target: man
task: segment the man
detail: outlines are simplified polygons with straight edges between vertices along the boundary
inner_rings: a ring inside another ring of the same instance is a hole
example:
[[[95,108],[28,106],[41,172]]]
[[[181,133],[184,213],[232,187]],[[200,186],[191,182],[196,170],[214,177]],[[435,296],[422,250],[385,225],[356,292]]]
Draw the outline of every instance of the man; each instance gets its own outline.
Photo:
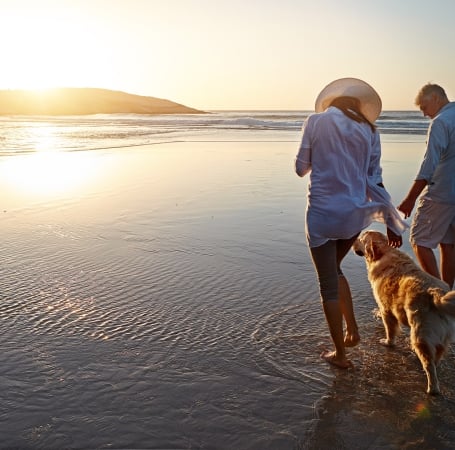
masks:
[[[424,115],[432,119],[428,131],[426,152],[418,174],[406,197],[397,208],[404,213],[405,218],[410,216],[418,197],[420,196],[410,233],[410,240],[418,260],[424,270],[434,276],[442,279],[452,288],[455,276],[455,101],[450,103],[443,88],[438,85],[429,83],[422,87],[417,96],[415,102]],[[433,249],[439,246],[440,252],[440,272]]]

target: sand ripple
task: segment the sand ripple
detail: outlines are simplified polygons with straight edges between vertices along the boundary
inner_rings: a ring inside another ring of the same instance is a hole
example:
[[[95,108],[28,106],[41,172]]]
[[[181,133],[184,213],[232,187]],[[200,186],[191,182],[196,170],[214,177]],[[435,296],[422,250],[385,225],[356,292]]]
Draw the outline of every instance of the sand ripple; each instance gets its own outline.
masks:
[[[344,269],[351,283],[362,343],[348,352],[356,370],[339,371],[318,358],[322,349],[331,346],[303,233],[303,194],[290,167],[295,144],[272,143],[258,142],[245,147],[229,144],[213,151],[213,144],[154,149],[122,157],[125,168],[112,183],[88,196],[6,212],[2,217],[2,251],[0,289],[0,343],[1,353],[0,434],[3,448],[250,448],[255,449],[356,448],[452,448],[455,441],[453,354],[439,367],[443,398],[427,399],[423,371],[407,345],[405,332],[396,350],[390,351],[377,344],[383,329],[371,314],[374,304],[361,258],[348,256]],[[181,154],[187,154],[190,169],[175,164]],[[126,163],[131,164],[132,172],[127,176]]]
[[[292,379],[311,385],[312,389],[321,391],[321,386],[330,386],[333,378],[327,373],[325,364],[319,357],[320,350],[331,343],[325,339],[321,340],[321,336],[326,336],[325,327],[319,306],[319,302],[315,300],[314,307],[307,305],[295,305],[267,316],[259,323],[257,329],[253,332],[252,337],[254,344],[258,346],[258,351],[263,355],[271,370],[278,375],[288,379]]]

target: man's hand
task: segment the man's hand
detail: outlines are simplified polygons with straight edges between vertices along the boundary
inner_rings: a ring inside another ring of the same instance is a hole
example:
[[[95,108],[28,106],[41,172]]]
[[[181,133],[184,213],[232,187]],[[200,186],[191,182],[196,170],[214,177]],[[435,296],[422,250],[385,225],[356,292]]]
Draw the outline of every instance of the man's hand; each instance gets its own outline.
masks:
[[[427,181],[424,179],[415,180],[409,192],[405,198],[397,208],[400,211],[404,214],[404,219],[410,217],[416,201],[420,194],[427,185]]]
[[[411,214],[415,204],[415,200],[407,198],[405,198],[401,204],[396,208],[403,213],[405,219],[410,217]]]

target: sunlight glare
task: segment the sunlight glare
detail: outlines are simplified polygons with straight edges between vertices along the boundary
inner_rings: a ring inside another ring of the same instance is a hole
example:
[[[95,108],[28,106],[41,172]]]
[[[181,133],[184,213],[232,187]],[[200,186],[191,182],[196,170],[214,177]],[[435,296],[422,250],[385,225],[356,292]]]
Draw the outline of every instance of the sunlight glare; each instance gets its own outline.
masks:
[[[49,152],[45,151],[7,159],[0,167],[0,175],[13,191],[20,191],[30,196],[56,195],[81,188],[85,184],[94,179],[101,169],[101,161],[89,153],[83,152],[79,153],[57,152]]]
[[[10,89],[18,89],[37,90],[61,87],[90,85],[90,78],[92,72],[96,72],[99,64],[104,67],[103,76],[109,79],[108,72],[115,73],[111,66],[111,57],[116,48],[102,48],[103,40],[101,32],[89,17],[83,17],[74,8],[66,10],[61,6],[52,10],[46,9],[40,9],[38,5],[31,4],[29,10],[12,11],[0,32],[0,38],[8,39],[8,46],[5,46],[3,57],[8,63],[9,70],[0,76],[3,85]]]
[[[34,143],[34,147],[37,152],[50,153],[48,150],[56,147],[56,145],[58,142],[58,137],[55,136],[55,133],[52,127],[47,126],[45,127],[33,127],[33,132],[35,141]],[[51,152],[54,154],[56,152]]]

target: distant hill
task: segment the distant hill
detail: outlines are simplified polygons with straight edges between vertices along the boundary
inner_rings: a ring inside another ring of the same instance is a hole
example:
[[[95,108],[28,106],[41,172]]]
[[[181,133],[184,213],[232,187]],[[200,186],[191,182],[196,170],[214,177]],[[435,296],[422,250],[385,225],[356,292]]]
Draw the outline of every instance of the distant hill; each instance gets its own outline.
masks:
[[[168,100],[131,94],[123,92],[94,88],[60,88],[40,91],[16,90],[0,90],[0,115],[79,115],[124,113],[147,114],[180,114],[203,113],[203,112]]]

